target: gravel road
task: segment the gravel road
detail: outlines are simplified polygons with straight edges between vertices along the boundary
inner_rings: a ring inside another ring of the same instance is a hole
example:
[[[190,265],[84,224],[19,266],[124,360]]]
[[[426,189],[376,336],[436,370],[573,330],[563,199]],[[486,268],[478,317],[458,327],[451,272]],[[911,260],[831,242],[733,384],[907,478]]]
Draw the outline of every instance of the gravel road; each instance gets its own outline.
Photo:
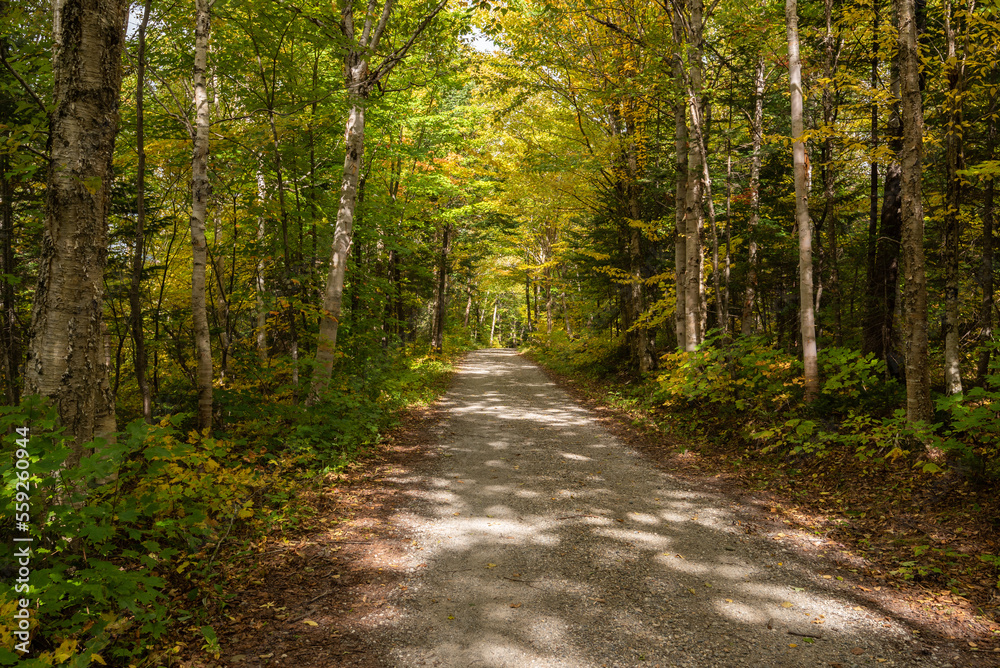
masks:
[[[724,497],[699,491],[659,470],[600,427],[590,414],[532,364],[508,349],[473,352],[459,367],[453,387],[443,400],[445,417],[437,426],[440,454],[435,471],[421,470],[423,493],[395,518],[414,538],[406,565],[411,574],[395,601],[402,614],[379,626],[373,638],[385,666],[506,667],[688,666],[692,667],[941,666],[904,627],[883,612],[855,599],[835,570],[820,571],[765,536],[747,535],[737,503]]]

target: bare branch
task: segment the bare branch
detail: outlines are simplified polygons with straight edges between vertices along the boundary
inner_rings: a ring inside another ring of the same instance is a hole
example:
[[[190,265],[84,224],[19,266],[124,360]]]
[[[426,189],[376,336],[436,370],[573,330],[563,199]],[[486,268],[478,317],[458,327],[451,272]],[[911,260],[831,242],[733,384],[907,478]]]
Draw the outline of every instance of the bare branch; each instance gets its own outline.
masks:
[[[6,68],[18,81],[25,90],[36,103],[42,112],[47,116],[49,112],[42,100],[38,97],[28,84],[17,72],[6,59],[6,55],[0,49],[0,58]]]
[[[386,0],[386,3],[383,9],[383,12],[375,31],[372,35],[370,48],[373,52],[377,48],[383,33],[385,29],[394,4],[394,0]]]
[[[646,45],[642,40],[628,33],[622,28],[609,20],[599,18],[588,12],[584,14],[592,20],[604,26],[627,39],[629,41],[636,45],[645,47]]]
[[[369,86],[373,86],[381,79],[385,76],[401,61],[417,39],[437,15],[447,4],[448,0],[441,0],[437,6],[422,20],[406,43],[397,49],[383,61],[381,65],[368,77],[366,84]]]

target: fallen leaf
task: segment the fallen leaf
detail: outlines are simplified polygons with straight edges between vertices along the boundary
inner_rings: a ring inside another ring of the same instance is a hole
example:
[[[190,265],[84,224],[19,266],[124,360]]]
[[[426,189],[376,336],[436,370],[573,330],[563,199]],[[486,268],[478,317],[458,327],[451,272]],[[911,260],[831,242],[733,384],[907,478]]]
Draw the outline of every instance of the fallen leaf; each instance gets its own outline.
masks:
[[[790,602],[786,601],[781,603],[781,606],[785,608],[792,608],[794,604]]]
[[[832,576],[830,575],[822,575],[823,579],[832,579]]]
[[[318,626],[318,623],[312,620],[304,620],[303,623],[310,626]]]
[[[790,643],[787,645],[791,648],[796,648],[798,645],[794,643]]]
[[[517,603],[515,604],[511,604],[510,607],[513,608],[517,608],[521,607],[522,604],[521,603]]]
[[[452,615],[448,615],[447,619],[452,620],[453,620],[456,618]]]
[[[487,569],[491,569],[496,567],[497,565],[493,563],[488,563],[486,566]]]
[[[864,652],[864,650],[860,648],[856,647],[850,650],[852,654],[857,655],[862,655]]]
[[[733,599],[728,599],[728,598],[724,600],[728,603],[733,603]]]

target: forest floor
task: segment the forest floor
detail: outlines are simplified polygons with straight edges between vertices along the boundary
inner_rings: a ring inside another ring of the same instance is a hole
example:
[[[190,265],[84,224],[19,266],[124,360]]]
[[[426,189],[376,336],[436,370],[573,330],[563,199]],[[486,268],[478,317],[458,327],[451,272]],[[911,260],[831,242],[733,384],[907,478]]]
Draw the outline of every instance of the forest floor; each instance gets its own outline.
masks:
[[[509,351],[484,351],[471,355],[461,367],[452,390],[435,408],[412,412],[379,450],[301,501],[313,507],[312,517],[296,526],[278,529],[253,562],[234,567],[228,577],[237,594],[216,626],[222,650],[217,661],[188,658],[186,666],[531,666],[797,666],[802,665],[997,666],[994,639],[1000,629],[977,614],[965,598],[891,577],[860,557],[853,532],[827,528],[826,521],[776,484],[768,491],[749,492],[746,480],[711,458],[653,437],[633,416],[602,406],[585,386],[549,376]]]

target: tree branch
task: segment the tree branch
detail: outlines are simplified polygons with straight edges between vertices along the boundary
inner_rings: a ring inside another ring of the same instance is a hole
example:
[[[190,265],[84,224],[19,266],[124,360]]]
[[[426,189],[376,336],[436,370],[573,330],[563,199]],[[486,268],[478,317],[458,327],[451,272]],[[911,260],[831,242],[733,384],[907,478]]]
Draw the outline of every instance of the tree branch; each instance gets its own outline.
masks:
[[[17,80],[25,90],[36,103],[43,113],[48,116],[49,112],[42,100],[38,97],[28,84],[17,72],[6,59],[6,55],[0,49],[0,59],[6,68]]]
[[[395,51],[383,61],[379,67],[367,77],[366,85],[370,87],[375,85],[378,81],[388,74],[405,56],[416,40],[448,2],[448,0],[441,0],[437,6],[422,20],[406,43]]]

